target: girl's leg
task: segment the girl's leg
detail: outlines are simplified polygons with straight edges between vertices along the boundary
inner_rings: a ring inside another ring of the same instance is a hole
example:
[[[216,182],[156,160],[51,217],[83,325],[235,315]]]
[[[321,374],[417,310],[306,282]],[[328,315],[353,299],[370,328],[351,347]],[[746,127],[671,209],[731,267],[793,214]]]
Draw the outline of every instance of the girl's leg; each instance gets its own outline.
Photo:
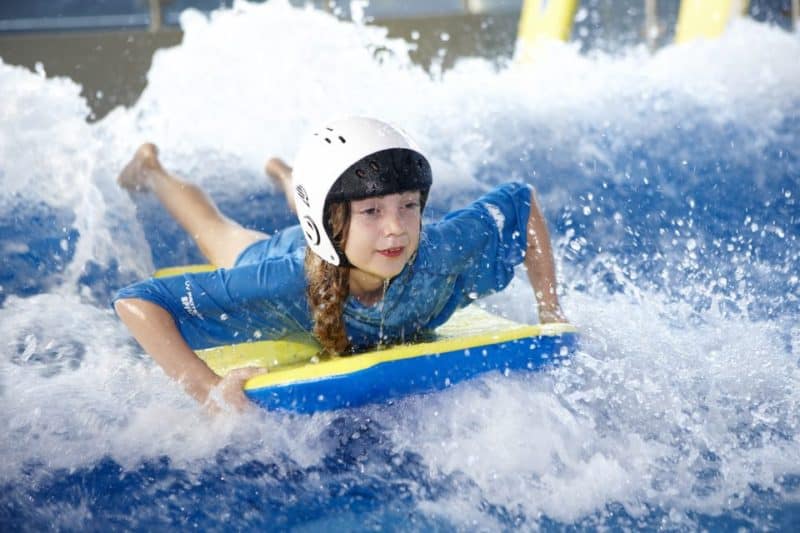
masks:
[[[231,268],[238,256],[249,244],[268,238],[266,234],[246,228],[224,216],[217,208],[211,199],[197,186],[186,182],[167,172],[162,166],[158,158],[158,149],[154,144],[146,143],[139,148],[132,159],[125,167],[117,179],[120,186],[131,191],[153,191],[170,214],[190,235],[209,262],[219,267]]]
[[[270,158],[265,165],[265,172],[281,189],[285,195],[288,206],[293,213],[297,213],[292,188],[292,168],[282,160],[278,158]]]

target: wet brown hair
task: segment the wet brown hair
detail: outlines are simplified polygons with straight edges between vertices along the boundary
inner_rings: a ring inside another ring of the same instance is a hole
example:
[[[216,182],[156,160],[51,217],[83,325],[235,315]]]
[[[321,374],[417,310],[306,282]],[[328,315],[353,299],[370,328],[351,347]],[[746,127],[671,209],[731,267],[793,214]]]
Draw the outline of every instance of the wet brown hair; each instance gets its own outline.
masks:
[[[349,292],[349,276],[350,268],[346,266],[335,266],[322,259],[308,247],[306,251],[304,264],[307,281],[307,295],[313,324],[313,333],[322,346],[324,354],[341,354],[350,351],[350,343],[346,332],[343,311]],[[324,219],[330,224],[329,230],[335,248],[339,251],[344,251],[350,222],[350,206],[348,201],[332,203],[326,207]]]

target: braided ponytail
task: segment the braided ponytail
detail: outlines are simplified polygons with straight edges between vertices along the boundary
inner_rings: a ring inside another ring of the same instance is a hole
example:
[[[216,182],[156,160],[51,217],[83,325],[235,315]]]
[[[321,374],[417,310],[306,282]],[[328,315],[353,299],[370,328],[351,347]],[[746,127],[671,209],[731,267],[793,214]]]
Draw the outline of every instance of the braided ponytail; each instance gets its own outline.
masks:
[[[307,279],[307,296],[313,322],[313,333],[321,344],[325,354],[339,354],[347,352],[350,346],[346,331],[343,313],[346,300],[349,294],[349,267],[332,265],[313,252],[310,247],[306,249],[304,266]],[[350,221],[350,207],[348,201],[329,204],[324,217],[330,222],[330,233],[333,242],[338,250],[344,250]]]

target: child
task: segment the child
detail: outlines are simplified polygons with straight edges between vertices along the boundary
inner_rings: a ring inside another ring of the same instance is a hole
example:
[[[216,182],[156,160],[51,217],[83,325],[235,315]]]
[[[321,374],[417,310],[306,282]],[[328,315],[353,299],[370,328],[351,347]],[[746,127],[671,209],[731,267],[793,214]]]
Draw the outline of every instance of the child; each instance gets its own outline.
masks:
[[[301,224],[271,236],[244,228],[220,214],[212,202],[197,188],[165,172],[159,161],[155,145],[143,144],[118,178],[120,185],[130,190],[151,190],[193,238],[205,256],[219,271],[147,280],[121,290],[114,301],[115,310],[145,350],[200,403],[223,402],[241,410],[249,403],[241,388],[246,380],[265,369],[239,369],[220,379],[192,351],[209,346],[278,338],[300,331],[313,332],[327,354],[344,354],[385,342],[402,342],[441,325],[456,311],[481,296],[503,289],[512,280],[514,266],[524,261],[536,297],[540,322],[564,321],[556,293],[555,270],[547,227],[530,186],[514,182],[497,188],[468,207],[448,214],[442,221],[422,227],[421,217],[432,181],[430,165],[405,132],[374,119],[352,117],[328,123],[308,137],[297,156],[294,169],[277,159],[270,160],[266,170],[282,187]]]

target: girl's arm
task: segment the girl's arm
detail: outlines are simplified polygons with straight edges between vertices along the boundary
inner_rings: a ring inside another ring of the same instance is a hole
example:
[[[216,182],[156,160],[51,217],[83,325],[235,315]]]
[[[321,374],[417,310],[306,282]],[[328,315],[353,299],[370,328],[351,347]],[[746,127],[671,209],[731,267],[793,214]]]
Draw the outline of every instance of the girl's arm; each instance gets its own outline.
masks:
[[[221,407],[217,403],[220,399],[238,410],[246,408],[250,403],[242,389],[245,381],[254,375],[264,372],[264,369],[252,368],[239,369],[222,378],[215,374],[194,352],[180,334],[171,315],[163,308],[149,301],[133,298],[124,298],[115,302],[114,306],[117,313],[143,348],[163,369],[167,375],[181,383],[188,393],[198,401],[214,410]],[[213,389],[217,389],[216,393],[212,396]]]
[[[524,262],[527,270],[528,277],[533,288],[538,305],[538,315],[541,323],[560,322],[566,322],[566,319],[560,307],[557,294],[557,285],[554,262],[550,238],[546,223],[536,198],[535,191],[531,188],[531,201],[529,218],[527,224],[527,249]]]

